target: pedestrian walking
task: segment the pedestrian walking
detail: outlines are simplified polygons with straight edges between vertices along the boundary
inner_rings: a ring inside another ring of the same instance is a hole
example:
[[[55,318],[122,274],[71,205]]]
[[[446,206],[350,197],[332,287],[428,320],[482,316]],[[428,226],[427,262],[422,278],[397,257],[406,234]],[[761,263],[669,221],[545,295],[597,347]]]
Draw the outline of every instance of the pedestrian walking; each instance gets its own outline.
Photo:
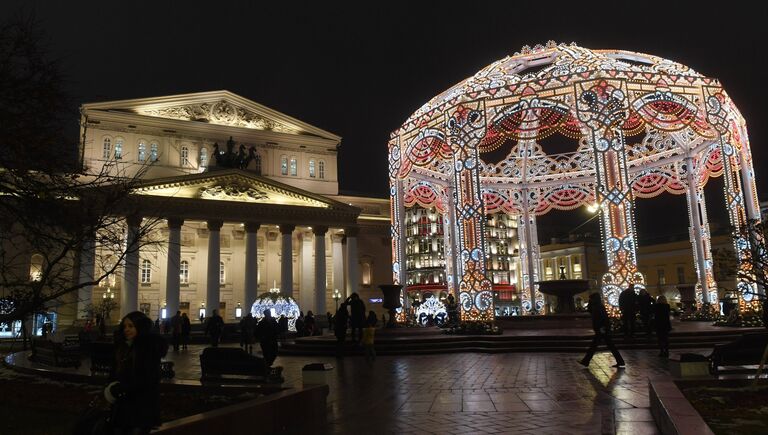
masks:
[[[258,324],[257,329],[257,333],[260,343],[265,364],[269,367],[272,365],[278,354],[278,334],[279,334],[277,321],[271,316],[271,311],[268,309],[263,312],[264,316]]]
[[[350,297],[348,298],[350,307],[350,323],[353,342],[359,342],[362,337],[362,330],[365,325],[366,320],[365,305],[357,293],[352,293]]]
[[[645,334],[648,336],[651,334],[651,319],[654,312],[654,303],[653,299],[645,289],[641,289],[639,294],[637,298],[639,311],[641,320]]]
[[[152,321],[139,310],[128,314],[123,318],[115,334],[115,362],[114,371],[111,377],[112,381],[105,389],[104,396],[112,405],[112,424],[117,434],[149,434],[152,428],[160,425],[159,386],[161,377],[160,362],[167,352],[167,344],[159,334],[152,333]]]
[[[669,332],[671,331],[670,312],[670,307],[664,295],[658,296],[656,304],[654,304],[654,316],[655,328],[660,352],[659,357],[669,357]]]
[[[373,310],[369,310],[368,316],[366,322],[367,325],[372,325],[376,327],[378,322],[378,318],[376,314]]]
[[[349,316],[347,309],[347,303],[346,301],[340,305],[334,317],[334,331],[337,341],[337,349],[336,356],[340,358],[343,357],[344,351],[344,344],[346,336],[346,333]]]
[[[212,315],[207,319],[206,330],[206,334],[209,334],[211,339],[211,347],[218,347],[220,340],[221,335],[224,327],[224,322],[221,316],[219,316],[217,310],[213,310]]]
[[[589,296],[588,310],[591,316],[594,335],[592,342],[585,356],[578,362],[587,368],[601,340],[605,341],[606,345],[616,361],[615,367],[622,368],[626,364],[618,350],[613,343],[610,337],[610,322],[605,308],[603,304],[599,293],[594,293]]]
[[[182,313],[182,328],[181,333],[182,349],[188,349],[189,340],[191,331],[191,321],[186,313]]]
[[[637,309],[637,295],[634,290],[634,284],[630,284],[628,288],[621,292],[619,296],[619,307],[621,314],[622,326],[625,337],[633,338],[634,334],[634,326]]]
[[[180,350],[180,346],[182,327],[182,322],[181,311],[177,311],[175,315],[172,317],[171,322],[172,340],[174,352],[178,352]]]
[[[255,336],[256,320],[250,312],[240,321],[240,338],[241,346],[244,350],[250,354],[252,354],[253,350],[253,345],[255,340]]]
[[[363,330],[362,336],[361,343],[364,349],[365,358],[367,363],[370,365],[375,361],[376,356],[374,344],[375,330],[376,322],[377,318],[375,314],[371,311],[373,315],[373,320],[369,319],[366,326]]]

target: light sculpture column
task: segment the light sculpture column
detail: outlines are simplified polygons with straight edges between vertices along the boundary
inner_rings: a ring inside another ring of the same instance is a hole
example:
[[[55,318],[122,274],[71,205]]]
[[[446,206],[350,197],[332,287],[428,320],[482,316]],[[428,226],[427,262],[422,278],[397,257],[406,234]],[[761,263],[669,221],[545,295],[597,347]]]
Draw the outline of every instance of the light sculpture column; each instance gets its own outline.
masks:
[[[220,282],[221,278],[220,271],[220,232],[223,222],[216,220],[211,220],[207,222],[207,227],[209,231],[208,242],[206,301],[207,313],[205,315],[209,317],[213,315],[213,310],[217,310],[217,314],[220,307]]]
[[[450,109],[445,116],[445,124],[446,136],[453,153],[453,169],[455,194],[456,219],[458,260],[459,292],[459,301],[462,321],[491,321],[495,320],[491,284],[486,274],[485,253],[485,216],[479,177],[480,167],[478,152],[478,146],[486,133],[486,115],[483,101],[459,105]]]
[[[166,293],[165,298],[168,317],[174,316],[179,308],[180,296],[180,270],[181,248],[181,228],[183,224],[183,219],[177,218],[168,218],[168,228],[169,232],[166,271]]]
[[[121,288],[121,317],[129,313],[138,310],[138,292],[139,254],[140,242],[139,237],[140,225],[142,221],[142,217],[133,215],[126,218],[127,228],[126,250],[124,262],[124,270]]]
[[[686,196],[689,214],[690,225],[690,233],[698,282],[696,289],[696,297],[697,305],[704,303],[717,304],[717,291],[713,273],[713,265],[710,246],[710,238],[706,210],[704,191],[698,184],[699,176],[699,168],[692,157],[686,157],[685,161],[686,169],[686,181],[687,185]]]
[[[519,217],[518,222],[518,231],[520,247],[520,255],[521,263],[523,268],[522,279],[523,288],[521,292],[521,305],[523,310],[523,314],[543,314],[544,300],[543,294],[538,289],[539,273],[540,257],[535,214],[531,213],[530,196],[530,191],[526,188],[521,189],[522,209],[522,213]]]
[[[244,300],[246,311],[250,312],[251,308],[256,300],[258,291],[258,250],[257,237],[260,223],[248,222],[245,225],[246,236],[245,234],[245,269],[244,292]]]
[[[759,223],[761,220],[760,206],[756,189],[755,177],[750,145],[746,128],[741,122],[738,129],[741,145],[740,164],[741,174],[746,202],[746,211],[749,219]],[[752,238],[751,243],[755,243],[759,251],[758,255],[762,257],[766,255],[764,251],[765,247],[765,240],[756,238],[761,236],[753,232],[751,235]],[[758,293],[765,294],[765,288],[758,284],[757,289]]]
[[[727,100],[719,88],[704,88],[706,100],[707,119],[710,125],[718,132],[718,144],[721,154],[724,185],[724,196],[731,226],[734,230],[734,248],[742,270],[749,267],[745,262],[750,245],[750,240],[742,233],[747,224],[747,218],[739,173],[735,168],[738,168],[736,149],[732,141],[728,114],[724,106]],[[753,298],[754,287],[743,279],[737,277],[737,288],[745,301],[750,302]]]
[[[280,224],[281,242],[281,282],[280,286],[282,297],[293,297],[293,271],[292,234],[296,225],[286,224]]]
[[[626,116],[627,110],[626,90],[622,88],[623,82],[603,80],[576,83],[577,117],[586,128],[589,142],[594,152],[596,179],[596,200],[600,207],[601,219],[601,229],[608,270],[602,277],[602,290],[605,298],[612,307],[618,307],[618,297],[620,292],[631,284],[636,284],[635,290],[644,287],[644,278],[637,268],[636,245],[636,234],[633,210],[633,193],[628,178],[625,145],[623,134],[620,128]]]
[[[314,283],[315,308],[317,314],[324,314],[326,311],[326,273],[325,236],[329,227],[321,226],[314,226],[313,229],[315,245],[314,258],[315,256],[314,269],[315,274]]]
[[[456,294],[457,273],[456,275],[455,234],[454,225],[456,213],[455,212],[454,191],[453,187],[448,186],[445,191],[446,193],[446,210],[443,214],[444,247],[443,256],[445,267],[445,274],[448,294]]]

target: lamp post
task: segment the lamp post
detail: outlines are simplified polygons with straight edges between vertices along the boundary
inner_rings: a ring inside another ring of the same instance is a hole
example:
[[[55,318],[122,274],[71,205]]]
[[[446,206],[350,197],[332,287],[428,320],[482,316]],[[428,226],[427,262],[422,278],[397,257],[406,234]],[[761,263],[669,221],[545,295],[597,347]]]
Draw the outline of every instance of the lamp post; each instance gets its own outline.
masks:
[[[336,304],[336,311],[338,311],[338,301],[340,300],[341,296],[341,295],[338,289],[334,289],[333,298]]]

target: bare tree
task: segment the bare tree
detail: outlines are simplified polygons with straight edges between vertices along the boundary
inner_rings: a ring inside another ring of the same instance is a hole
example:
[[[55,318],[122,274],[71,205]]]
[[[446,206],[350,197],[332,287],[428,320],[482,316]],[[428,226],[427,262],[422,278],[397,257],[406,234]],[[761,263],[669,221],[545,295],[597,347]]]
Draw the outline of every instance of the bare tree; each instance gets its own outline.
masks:
[[[137,238],[126,244],[126,218],[140,213],[138,203],[131,200],[131,193],[145,172],[146,166],[128,177],[123,163],[109,162],[96,173],[87,173],[77,165],[77,141],[65,141],[61,120],[68,106],[57,62],[50,60],[43,35],[33,17],[19,16],[0,26],[0,106],[0,325],[28,319],[37,312],[73,299],[72,294],[83,288],[94,286],[118,272],[127,255],[155,243],[152,233],[158,219],[144,219],[138,227]],[[94,273],[81,274],[81,256],[94,245],[110,254],[111,261],[95,265]]]

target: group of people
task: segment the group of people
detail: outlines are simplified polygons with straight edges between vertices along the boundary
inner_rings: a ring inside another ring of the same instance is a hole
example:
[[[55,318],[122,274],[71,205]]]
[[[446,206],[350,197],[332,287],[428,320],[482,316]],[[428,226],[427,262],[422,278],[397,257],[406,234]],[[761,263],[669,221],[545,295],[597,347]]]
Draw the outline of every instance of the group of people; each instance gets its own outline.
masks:
[[[180,311],[177,311],[170,321],[170,329],[172,336],[172,342],[175,353],[181,349],[187,349],[188,347],[191,330],[191,322],[187,314]]]
[[[626,337],[632,337],[634,332],[634,325],[638,311],[647,334],[650,334],[651,324],[654,327],[658,341],[659,351],[659,357],[669,356],[669,332],[671,331],[670,308],[665,296],[661,295],[655,301],[643,288],[639,293],[635,293],[634,285],[631,285],[619,294],[619,309],[621,313],[622,329]],[[625,362],[611,338],[611,326],[609,316],[599,293],[594,293],[589,296],[588,309],[591,317],[594,336],[591,344],[585,356],[579,363],[588,367],[599,343],[603,340],[616,361],[615,367],[625,367]]]
[[[357,293],[352,293],[338,308],[332,322],[335,335],[337,339],[337,357],[343,357],[345,343],[347,335],[347,328],[351,329],[351,336],[352,342],[362,345],[365,351],[366,359],[369,363],[375,360],[374,338],[375,334],[375,328],[378,321],[378,316],[371,310],[366,318],[366,311],[364,303]]]

